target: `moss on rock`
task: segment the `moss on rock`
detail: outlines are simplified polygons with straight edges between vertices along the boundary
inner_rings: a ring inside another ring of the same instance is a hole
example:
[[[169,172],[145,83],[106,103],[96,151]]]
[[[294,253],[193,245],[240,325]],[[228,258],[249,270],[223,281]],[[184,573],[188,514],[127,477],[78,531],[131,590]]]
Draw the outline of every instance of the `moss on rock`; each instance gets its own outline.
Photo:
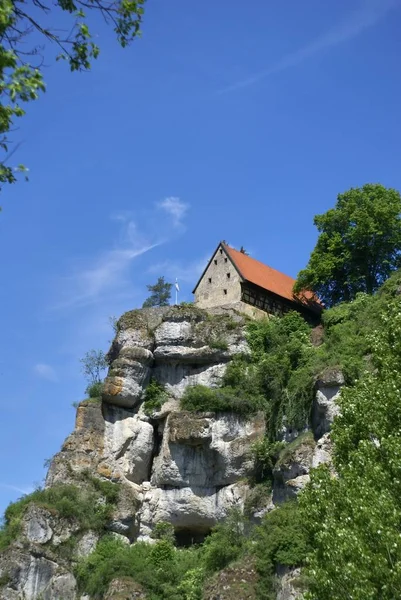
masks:
[[[210,423],[208,419],[201,414],[197,415],[193,413],[183,411],[170,414],[168,423],[170,432],[170,441],[179,443],[196,444],[202,443],[204,439],[209,439],[212,434],[208,432]]]
[[[313,435],[312,431],[308,431],[301,434],[283,448],[278,457],[276,468],[284,467],[289,465],[296,460],[297,456],[299,456],[304,453],[309,454],[311,449],[313,450],[316,445]]]

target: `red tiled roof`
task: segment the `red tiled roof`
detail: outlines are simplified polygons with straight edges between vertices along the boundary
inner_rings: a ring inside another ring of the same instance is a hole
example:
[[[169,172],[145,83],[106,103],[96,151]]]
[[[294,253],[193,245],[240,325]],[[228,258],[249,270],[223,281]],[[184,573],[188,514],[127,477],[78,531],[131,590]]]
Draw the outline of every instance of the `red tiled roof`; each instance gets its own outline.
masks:
[[[245,254],[232,248],[226,244],[222,243],[223,247],[244,280],[245,280],[291,301],[300,301],[306,304],[311,300],[318,305],[319,302],[312,292],[303,292],[303,298],[294,296],[293,291],[293,287],[295,283],[295,279],[280,272]]]

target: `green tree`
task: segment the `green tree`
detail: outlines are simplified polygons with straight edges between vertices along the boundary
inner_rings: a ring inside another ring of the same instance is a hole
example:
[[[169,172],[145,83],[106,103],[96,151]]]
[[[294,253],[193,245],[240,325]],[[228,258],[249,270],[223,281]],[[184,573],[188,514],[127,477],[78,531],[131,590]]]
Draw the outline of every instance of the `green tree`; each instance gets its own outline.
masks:
[[[80,359],[82,371],[88,383],[86,390],[85,390],[89,398],[96,398],[101,396],[103,384],[102,383],[102,378],[103,372],[108,366],[105,354],[102,350],[98,350],[92,349],[86,353],[84,357]]]
[[[172,284],[165,281],[164,276],[158,278],[156,284],[152,285],[147,285],[148,291],[152,293],[145,301],[143,304],[143,308],[164,306],[168,306],[171,296],[171,292]]]
[[[3,183],[15,183],[17,172],[26,170],[22,165],[14,168],[7,163],[10,158],[8,133],[14,128],[15,119],[24,115],[26,111],[21,107],[24,103],[37,99],[39,92],[46,90],[42,70],[43,59],[40,55],[46,42],[50,42],[56,46],[59,51],[57,58],[67,60],[72,71],[90,69],[92,59],[96,59],[99,54],[99,47],[94,43],[92,34],[88,24],[87,13],[99,13],[113,28],[119,43],[124,47],[139,35],[145,0],[53,0],[34,0],[28,3],[24,0],[0,0],[0,87],[2,98],[0,106],[0,148],[3,153],[0,163],[0,190]],[[60,16],[64,14],[65,30],[47,25],[52,19],[59,24]]]
[[[299,273],[294,289],[294,293],[300,293],[304,290],[313,290],[328,307],[339,302],[352,300],[358,292],[373,293],[401,264],[400,256],[401,248],[401,197],[399,191],[376,184],[367,184],[360,188],[352,188],[346,192],[338,195],[336,206],[323,214],[315,216],[314,223],[320,233],[317,243],[306,268]]]
[[[332,433],[334,444],[334,467],[337,474],[335,477],[325,465],[312,472],[310,485],[299,499],[303,522],[307,530],[312,551],[309,556],[307,573],[310,578],[310,593],[305,597],[314,600],[343,600],[348,597],[357,600],[393,600],[401,597],[401,417],[400,405],[401,389],[401,322],[400,301],[399,297],[390,301],[382,316],[383,328],[372,336],[372,360],[376,369],[362,377],[355,386],[342,391],[340,399],[341,415],[335,420]]]

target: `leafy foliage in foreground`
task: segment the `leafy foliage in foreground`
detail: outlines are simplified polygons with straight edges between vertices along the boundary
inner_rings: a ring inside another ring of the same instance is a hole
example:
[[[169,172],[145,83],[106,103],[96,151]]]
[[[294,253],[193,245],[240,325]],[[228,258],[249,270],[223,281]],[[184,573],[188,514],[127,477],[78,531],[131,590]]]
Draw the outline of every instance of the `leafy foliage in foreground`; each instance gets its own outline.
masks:
[[[290,567],[301,566],[304,562],[309,548],[306,528],[303,523],[303,518],[295,501],[290,501],[269,513],[264,519],[262,525],[255,530],[256,543],[254,549],[257,559],[257,569],[259,574],[258,591],[258,597],[268,600],[275,600],[276,596],[275,589],[275,577],[277,565],[282,565]]]
[[[335,449],[334,465],[339,477],[333,477],[325,466],[313,471],[310,485],[301,498],[302,515],[307,528],[312,549],[309,558],[308,573],[311,579],[308,598],[315,600],[339,600],[348,597],[357,600],[393,600],[401,595],[401,413],[400,409],[401,387],[401,302],[399,297],[391,301],[381,315],[382,328],[371,336],[372,360],[375,370],[367,374],[354,387],[343,390],[340,401],[341,415],[335,422],[332,434]]]
[[[5,155],[0,161],[0,184],[15,182],[17,171],[26,171],[23,166],[13,168],[7,164],[9,141],[6,134],[15,128],[15,119],[25,115],[23,104],[37,99],[40,92],[45,90],[42,71],[43,60],[40,55],[45,42],[52,44],[59,52],[58,57],[67,60],[72,71],[90,69],[91,61],[99,56],[99,48],[95,43],[88,22],[87,13],[99,13],[108,24],[112,25],[118,41],[123,48],[139,35],[145,0],[101,0],[87,2],[80,0],[56,0],[52,2],[37,0],[27,3],[22,0],[3,0],[0,4],[0,81],[3,100],[0,106],[0,148]],[[54,21],[55,28],[49,25],[49,15]],[[64,23],[65,27],[60,28],[60,17]],[[31,62],[36,62],[38,66],[32,66]]]

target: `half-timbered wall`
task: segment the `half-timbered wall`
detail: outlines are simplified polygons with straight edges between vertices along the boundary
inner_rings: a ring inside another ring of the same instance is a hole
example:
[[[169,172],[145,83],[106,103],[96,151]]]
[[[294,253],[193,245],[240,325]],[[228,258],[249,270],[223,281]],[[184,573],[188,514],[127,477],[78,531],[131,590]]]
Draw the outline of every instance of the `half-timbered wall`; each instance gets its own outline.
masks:
[[[290,305],[284,302],[275,295],[270,293],[262,288],[247,283],[243,283],[242,286],[241,300],[246,303],[256,307],[272,315],[280,316],[292,308]]]

